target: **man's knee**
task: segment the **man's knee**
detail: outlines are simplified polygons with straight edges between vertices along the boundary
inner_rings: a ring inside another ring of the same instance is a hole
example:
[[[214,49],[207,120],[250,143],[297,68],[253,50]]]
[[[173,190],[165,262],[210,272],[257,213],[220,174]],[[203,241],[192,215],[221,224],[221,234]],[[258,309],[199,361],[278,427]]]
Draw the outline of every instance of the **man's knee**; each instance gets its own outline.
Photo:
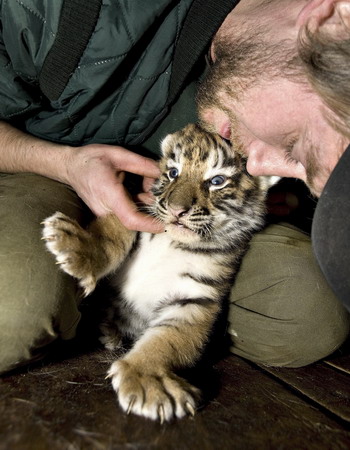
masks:
[[[40,177],[23,174],[16,176],[0,176],[0,186],[3,193],[0,203],[6,214],[0,217],[2,232],[0,236],[1,255],[0,262],[0,373],[4,372],[37,358],[51,342],[59,336],[65,339],[73,338],[80,315],[78,310],[76,285],[73,279],[58,269],[53,257],[46,249],[41,237],[40,221],[60,208],[67,209],[77,218],[81,215],[82,207],[75,194],[63,185]]]
[[[73,338],[80,318],[77,299],[77,288],[74,280],[67,275],[57,269],[49,254],[35,252],[35,256],[25,253],[9,256],[7,268],[0,266],[1,272],[0,280],[2,291],[0,301],[0,374],[37,359],[45,355],[50,344],[59,337],[63,339]]]
[[[310,238],[299,231],[279,225],[273,225],[254,237],[251,247],[243,262],[230,296],[229,330],[232,337],[232,351],[253,361],[267,365],[297,367],[309,364],[327,356],[339,347],[349,334],[349,314],[335,297],[318,268],[311,250]]]
[[[17,311],[2,311],[4,319],[0,321],[1,330],[0,339],[0,374],[5,373],[10,370],[20,367],[20,366],[33,361],[45,355],[45,348],[57,338],[57,333],[54,329],[52,319],[35,313],[27,314],[24,316]]]

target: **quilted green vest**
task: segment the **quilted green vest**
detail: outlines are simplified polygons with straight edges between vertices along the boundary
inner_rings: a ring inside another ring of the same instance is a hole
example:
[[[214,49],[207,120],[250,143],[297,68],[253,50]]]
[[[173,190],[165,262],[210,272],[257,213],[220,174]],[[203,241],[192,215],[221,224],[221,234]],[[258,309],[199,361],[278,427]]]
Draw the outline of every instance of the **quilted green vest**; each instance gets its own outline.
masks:
[[[24,0],[20,2],[0,0],[0,120],[4,120],[31,134],[47,140],[74,145],[93,143],[106,143],[123,145],[129,147],[140,145],[160,126],[199,70],[198,60],[208,46],[213,34],[236,2],[232,0],[122,0]],[[191,119],[194,114],[193,93],[191,89],[192,104],[190,108],[180,108],[182,116],[187,110]],[[186,117],[182,117],[182,122],[186,122]]]

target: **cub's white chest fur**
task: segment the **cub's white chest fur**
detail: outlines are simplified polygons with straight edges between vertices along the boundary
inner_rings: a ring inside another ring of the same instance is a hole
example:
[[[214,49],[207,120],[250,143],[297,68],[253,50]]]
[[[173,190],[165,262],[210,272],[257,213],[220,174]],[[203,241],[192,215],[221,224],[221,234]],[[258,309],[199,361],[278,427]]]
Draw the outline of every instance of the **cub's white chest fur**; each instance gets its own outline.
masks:
[[[176,247],[170,237],[165,233],[153,235],[143,232],[140,236],[139,246],[115,277],[113,283],[120,291],[124,299],[133,306],[135,310],[145,318],[152,315],[155,307],[161,302],[173,298],[183,298],[187,299],[205,297],[212,295],[212,287],[198,283],[188,275],[203,276],[211,276],[215,270],[215,260],[209,263],[207,256],[186,251]]]

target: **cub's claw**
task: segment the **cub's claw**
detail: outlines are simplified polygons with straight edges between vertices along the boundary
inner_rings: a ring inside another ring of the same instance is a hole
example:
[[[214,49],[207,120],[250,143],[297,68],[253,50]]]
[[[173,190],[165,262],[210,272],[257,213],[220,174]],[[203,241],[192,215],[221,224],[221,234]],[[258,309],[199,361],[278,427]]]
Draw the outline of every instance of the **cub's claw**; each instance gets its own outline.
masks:
[[[165,419],[165,417],[164,408],[162,404],[160,405],[159,405],[158,409],[158,413],[160,424],[163,424]]]
[[[185,410],[192,416],[196,415],[195,414],[195,410],[192,404],[188,402],[186,402],[185,405]]]
[[[131,413],[133,406],[136,400],[136,396],[132,396],[127,410],[126,413],[128,416]]]

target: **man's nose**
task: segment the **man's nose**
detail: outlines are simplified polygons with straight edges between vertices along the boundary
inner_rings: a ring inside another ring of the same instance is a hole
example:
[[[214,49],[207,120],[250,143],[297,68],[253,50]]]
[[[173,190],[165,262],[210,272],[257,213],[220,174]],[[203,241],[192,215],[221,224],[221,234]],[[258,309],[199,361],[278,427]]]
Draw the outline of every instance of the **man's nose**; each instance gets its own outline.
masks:
[[[301,163],[296,161],[288,161],[285,152],[282,148],[277,148],[261,142],[254,142],[256,143],[251,143],[247,152],[248,156],[247,163],[247,171],[254,176],[274,176],[272,175],[283,177],[298,178],[305,181],[305,170]]]

